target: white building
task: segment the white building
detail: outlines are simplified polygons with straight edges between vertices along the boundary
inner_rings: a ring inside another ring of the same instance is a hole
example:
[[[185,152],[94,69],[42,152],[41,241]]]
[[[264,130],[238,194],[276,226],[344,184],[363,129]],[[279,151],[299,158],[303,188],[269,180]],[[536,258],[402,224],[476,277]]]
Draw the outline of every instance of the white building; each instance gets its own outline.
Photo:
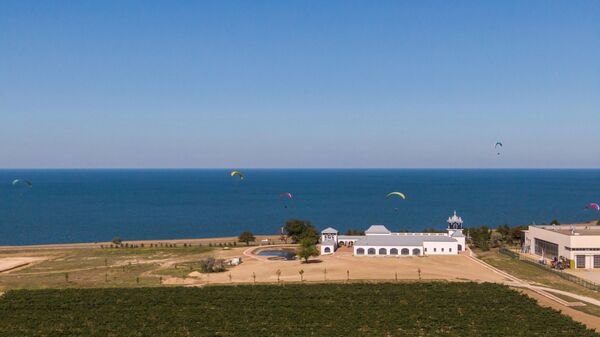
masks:
[[[525,233],[525,240],[523,246],[524,252],[531,253],[548,260],[562,257],[574,261],[572,266],[579,269],[587,269],[600,268],[600,227],[587,225],[531,225]]]
[[[434,255],[455,255],[466,249],[465,242],[465,237],[462,232],[463,228],[463,221],[454,211],[454,215],[447,220],[448,225],[446,233],[396,233],[389,231],[384,225],[374,225],[370,227],[365,231],[365,235],[355,236],[339,235],[338,231],[330,227],[322,231],[320,248],[321,254],[332,254],[339,246],[348,246],[353,247],[354,256],[411,256]]]

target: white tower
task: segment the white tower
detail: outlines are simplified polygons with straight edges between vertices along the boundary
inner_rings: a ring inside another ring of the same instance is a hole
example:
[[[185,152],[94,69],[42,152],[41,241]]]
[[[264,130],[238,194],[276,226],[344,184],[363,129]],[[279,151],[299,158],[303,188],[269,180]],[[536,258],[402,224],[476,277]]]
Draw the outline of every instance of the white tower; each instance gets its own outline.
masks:
[[[465,237],[463,233],[463,221],[461,217],[458,216],[455,210],[453,216],[449,217],[447,221],[448,225],[447,229],[448,233],[448,236],[453,238],[457,240],[459,244],[459,251],[465,251],[466,247]]]

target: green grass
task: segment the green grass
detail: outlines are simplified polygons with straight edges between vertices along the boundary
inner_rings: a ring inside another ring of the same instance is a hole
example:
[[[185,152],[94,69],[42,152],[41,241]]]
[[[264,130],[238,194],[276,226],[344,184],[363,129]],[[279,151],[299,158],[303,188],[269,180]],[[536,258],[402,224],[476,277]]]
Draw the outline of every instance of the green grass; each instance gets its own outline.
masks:
[[[7,273],[0,274],[0,289],[29,289],[52,288],[93,287],[125,287],[156,286],[160,285],[161,268],[159,262],[174,259],[183,264],[192,263],[202,258],[214,249],[206,246],[196,246],[192,247],[162,248],[153,247],[139,248],[72,249],[58,250],[34,251],[27,253],[42,256],[53,256],[49,260],[34,264],[29,267]],[[0,258],[12,256],[13,252],[1,252]],[[184,269],[177,268],[177,275],[183,273]],[[69,274],[68,283],[65,274]],[[189,267],[184,270],[189,271]]]
[[[29,336],[121,336],[314,336],[577,336],[582,337],[598,335],[556,311],[539,306],[530,298],[506,287],[495,284],[423,282],[417,283],[345,284],[233,286],[213,286],[202,288],[74,289],[52,290],[15,290],[7,292],[0,300],[0,336],[20,337]]]
[[[493,249],[489,251],[483,251],[475,250],[475,252],[480,259],[499,269],[500,269],[518,278],[531,282],[536,283],[557,289],[567,291],[594,298],[600,299],[600,294],[597,292],[584,287],[561,277],[553,272],[542,267],[538,266],[512,258],[506,255],[499,253],[497,249]]]

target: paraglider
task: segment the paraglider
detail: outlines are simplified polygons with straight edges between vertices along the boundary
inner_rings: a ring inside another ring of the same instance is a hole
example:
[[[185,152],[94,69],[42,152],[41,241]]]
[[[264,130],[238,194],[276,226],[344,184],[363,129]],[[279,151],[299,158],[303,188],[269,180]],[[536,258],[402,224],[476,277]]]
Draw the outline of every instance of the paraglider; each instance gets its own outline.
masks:
[[[293,198],[293,197],[292,193],[288,192],[284,192],[280,194],[280,198],[294,199]]]
[[[499,141],[495,143],[494,148],[496,149],[497,153],[497,155],[500,155],[500,148],[504,147],[503,146],[502,142]]]
[[[405,199],[406,199],[405,193],[404,195],[402,192],[391,192],[386,195],[386,198],[389,198],[393,196],[397,196],[404,200]]]
[[[595,209],[596,211],[600,211],[600,205],[596,203],[592,203],[588,204],[585,208],[586,209]]]
[[[33,185],[32,185],[31,181],[22,179],[14,179],[11,184],[12,184],[13,187],[19,190],[19,195],[22,196],[24,192],[32,188]]]
[[[231,171],[230,174],[231,177],[238,176],[240,180],[244,180],[245,177],[244,176],[240,171]]]
[[[292,200],[293,198],[293,197],[292,193],[288,192],[284,192],[279,195],[280,200],[284,200],[284,208],[288,208],[287,203],[286,204],[285,200]]]
[[[12,181],[12,185],[15,186],[23,186],[29,188],[33,187],[32,186],[32,183],[28,180],[18,179],[16,179]]]

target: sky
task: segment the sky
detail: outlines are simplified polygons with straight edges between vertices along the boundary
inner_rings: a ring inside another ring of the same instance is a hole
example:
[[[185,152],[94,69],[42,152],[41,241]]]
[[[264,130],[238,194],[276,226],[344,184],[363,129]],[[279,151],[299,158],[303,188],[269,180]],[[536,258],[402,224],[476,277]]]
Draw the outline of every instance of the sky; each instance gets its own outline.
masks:
[[[0,168],[509,168],[600,168],[600,1],[309,1],[56,1],[0,0]],[[497,140],[505,144],[499,157],[493,148]]]

